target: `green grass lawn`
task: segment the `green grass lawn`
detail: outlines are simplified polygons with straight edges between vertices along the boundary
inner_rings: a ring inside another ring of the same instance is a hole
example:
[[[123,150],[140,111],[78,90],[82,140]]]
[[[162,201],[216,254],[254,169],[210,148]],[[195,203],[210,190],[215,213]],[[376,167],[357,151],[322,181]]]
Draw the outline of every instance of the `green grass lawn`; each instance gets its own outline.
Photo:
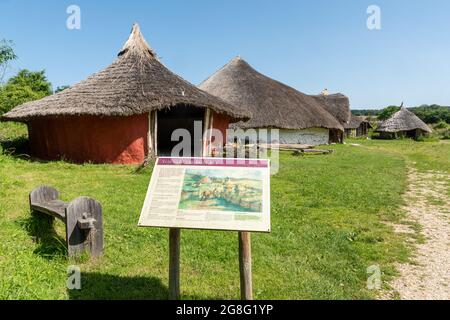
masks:
[[[25,127],[18,125],[0,123],[0,137],[3,147],[0,157],[0,299],[167,299],[168,265],[168,231],[164,229],[136,227],[152,169],[136,174],[134,166],[92,165],[75,165],[63,162],[39,162],[13,156],[8,149],[24,142]],[[401,194],[405,189],[406,161],[421,161],[430,151],[442,153],[438,143],[412,143],[416,151],[412,152],[406,142],[358,141],[362,146],[340,145],[332,146],[337,151],[332,155],[296,157],[284,152],[280,157],[280,172],[271,180],[272,230],[271,234],[252,234],[254,295],[256,299],[369,299],[375,297],[376,292],[366,289],[367,267],[379,264],[385,281],[394,275],[393,262],[406,260],[410,252],[400,235],[394,234],[384,221],[396,221],[400,218]],[[239,280],[236,232],[182,230],[181,247],[181,290],[183,299],[239,299]],[[55,233],[39,219],[31,216],[28,205],[28,192],[42,184],[49,184],[59,189],[63,200],[70,200],[81,195],[90,196],[102,202],[104,213],[105,243],[105,256],[98,260],[69,261],[65,254],[62,223],[55,222]],[[67,270],[68,265],[78,265],[82,272],[82,290],[66,290]],[[445,154],[436,161],[430,160],[430,166],[435,169],[449,162]]]
[[[420,171],[425,171],[429,170],[436,171],[440,171],[450,173],[450,140],[442,140],[434,142],[418,142],[408,139],[401,140],[354,140],[349,143],[361,144],[365,147],[382,152],[393,154],[403,157],[408,163],[415,166]]]

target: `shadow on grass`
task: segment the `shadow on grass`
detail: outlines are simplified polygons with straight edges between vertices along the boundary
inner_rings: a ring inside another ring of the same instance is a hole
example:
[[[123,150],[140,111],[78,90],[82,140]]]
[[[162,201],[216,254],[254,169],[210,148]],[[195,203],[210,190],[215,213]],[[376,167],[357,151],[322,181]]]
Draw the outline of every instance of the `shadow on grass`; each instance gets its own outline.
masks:
[[[5,154],[11,156],[15,158],[26,159],[30,159],[29,152],[29,139],[26,137],[20,137],[10,140],[0,140],[0,146],[3,154]]]
[[[47,163],[51,162],[50,160],[40,159],[35,157],[31,155],[30,150],[29,141],[28,137],[19,137],[14,139],[8,140],[0,140],[0,154],[2,153],[6,155],[16,159],[27,160],[30,162],[43,163]]]
[[[34,253],[46,259],[51,260],[57,258],[66,258],[67,252],[66,243],[64,238],[57,234],[54,228],[54,218],[42,213],[36,212],[32,212],[29,218],[20,220],[19,223],[34,240],[37,244],[37,247],[34,251]]]
[[[81,272],[81,290],[68,290],[69,298],[73,300],[130,300],[134,299],[151,300],[162,300],[168,298],[168,291],[167,287],[163,285],[160,279],[153,277],[127,277],[97,273],[87,273]]]
[[[189,300],[194,301],[209,300],[214,301],[227,300],[227,298],[219,296],[210,297],[210,296],[189,295],[185,295],[181,294],[181,299],[189,301]],[[239,297],[236,297],[236,301],[238,298]]]

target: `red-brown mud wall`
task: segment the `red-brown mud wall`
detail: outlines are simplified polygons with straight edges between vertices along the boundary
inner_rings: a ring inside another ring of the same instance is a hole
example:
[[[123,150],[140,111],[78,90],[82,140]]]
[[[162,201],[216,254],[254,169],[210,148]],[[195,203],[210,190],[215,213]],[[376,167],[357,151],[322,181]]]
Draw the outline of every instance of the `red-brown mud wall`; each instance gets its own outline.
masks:
[[[232,119],[228,116],[223,114],[219,114],[214,112],[213,115],[213,128],[216,129],[220,130],[223,136],[223,142],[226,143],[226,131],[228,128],[229,124],[230,124]]]
[[[125,117],[106,117],[84,116],[34,119],[28,123],[30,146],[32,155],[45,160],[53,160],[64,159],[71,162],[80,163],[90,162],[97,163],[130,164],[142,163],[147,153],[148,114]]]

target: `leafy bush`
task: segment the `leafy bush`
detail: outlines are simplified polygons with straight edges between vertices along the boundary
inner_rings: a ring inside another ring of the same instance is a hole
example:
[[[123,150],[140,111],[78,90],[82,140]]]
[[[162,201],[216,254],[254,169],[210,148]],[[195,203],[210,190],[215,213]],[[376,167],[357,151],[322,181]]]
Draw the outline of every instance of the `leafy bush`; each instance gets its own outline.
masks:
[[[409,109],[422,120],[426,123],[438,123],[441,121],[445,121],[446,123],[450,123],[450,107],[446,106],[432,105],[423,105],[419,107],[411,108]]]
[[[15,85],[8,85],[4,88],[0,89],[0,115],[7,112],[16,106],[31,101],[35,100],[40,99],[47,95],[43,92],[37,92],[33,91],[30,87],[24,86],[26,87],[22,87]]]
[[[450,140],[450,130],[448,130],[444,132],[442,136],[442,139],[445,140]]]
[[[389,106],[382,110],[381,110],[379,114],[378,115],[378,119],[381,120],[385,120],[389,118],[395,113],[400,110],[400,107],[396,106]]]
[[[372,130],[373,131],[369,131],[369,138],[374,139],[380,139],[380,133],[378,132],[376,132]]]
[[[449,128],[449,124],[444,120],[440,120],[435,126],[436,129],[445,129]]]
[[[51,94],[52,90],[51,83],[46,78],[44,71],[33,72],[25,69],[20,71],[16,76],[10,78],[6,84],[2,87],[0,87],[0,115],[23,103],[39,99]]]
[[[416,141],[421,142],[437,142],[439,141],[439,137],[435,136],[421,136],[417,138]]]

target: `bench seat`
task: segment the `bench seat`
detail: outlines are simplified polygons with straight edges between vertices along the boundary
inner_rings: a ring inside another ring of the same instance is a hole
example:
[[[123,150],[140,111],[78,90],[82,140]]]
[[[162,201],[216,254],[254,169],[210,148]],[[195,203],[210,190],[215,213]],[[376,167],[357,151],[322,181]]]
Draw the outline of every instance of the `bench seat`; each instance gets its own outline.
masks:
[[[61,200],[51,200],[46,202],[38,203],[31,203],[31,209],[36,210],[36,211],[48,214],[63,221],[65,221],[65,210],[68,205],[67,203]]]

